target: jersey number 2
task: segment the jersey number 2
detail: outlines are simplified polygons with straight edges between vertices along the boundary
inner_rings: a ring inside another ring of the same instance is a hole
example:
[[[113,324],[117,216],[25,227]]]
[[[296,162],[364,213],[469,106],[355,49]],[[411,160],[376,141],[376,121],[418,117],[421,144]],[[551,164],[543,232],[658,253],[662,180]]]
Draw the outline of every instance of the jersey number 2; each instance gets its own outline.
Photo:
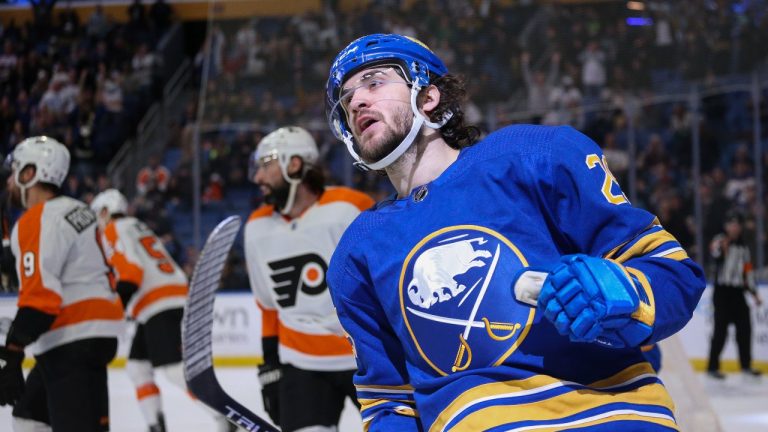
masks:
[[[607,200],[609,202],[617,205],[630,202],[623,193],[617,195],[612,192],[612,188],[614,184],[620,189],[619,184],[607,166],[605,155],[603,155],[601,159],[597,154],[589,154],[586,158],[586,163],[589,169],[600,167],[604,174],[604,178],[601,190],[603,195]]]

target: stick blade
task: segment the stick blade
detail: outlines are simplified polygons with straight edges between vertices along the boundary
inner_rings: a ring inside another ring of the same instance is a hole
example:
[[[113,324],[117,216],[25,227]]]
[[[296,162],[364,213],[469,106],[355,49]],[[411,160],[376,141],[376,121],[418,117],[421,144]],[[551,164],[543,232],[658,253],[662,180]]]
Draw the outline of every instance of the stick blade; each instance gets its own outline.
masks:
[[[250,432],[280,432],[276,428],[237,402],[225,392],[217,380],[213,366],[212,343],[212,335],[215,295],[219,287],[223,270],[230,250],[238,234],[242,220],[237,216],[230,216],[218,224],[210,234],[198,258],[191,280],[182,322],[182,347],[184,375],[189,391],[202,402],[223,415],[232,423]]]

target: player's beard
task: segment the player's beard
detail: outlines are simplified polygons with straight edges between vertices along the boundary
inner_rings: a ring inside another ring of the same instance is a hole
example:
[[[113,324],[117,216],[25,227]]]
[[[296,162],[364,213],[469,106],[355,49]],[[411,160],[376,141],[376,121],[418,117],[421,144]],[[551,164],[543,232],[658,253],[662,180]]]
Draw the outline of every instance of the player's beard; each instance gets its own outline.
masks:
[[[290,190],[290,185],[283,179],[281,179],[281,184],[273,186],[268,184],[269,193],[265,194],[263,198],[265,203],[273,206],[280,212],[285,206],[287,202]]]
[[[410,108],[402,108],[395,111],[393,120],[394,128],[388,125],[381,137],[369,141],[360,147],[360,156],[365,162],[372,163],[381,160],[395,150],[405,138],[408,134],[413,120],[413,115]]]

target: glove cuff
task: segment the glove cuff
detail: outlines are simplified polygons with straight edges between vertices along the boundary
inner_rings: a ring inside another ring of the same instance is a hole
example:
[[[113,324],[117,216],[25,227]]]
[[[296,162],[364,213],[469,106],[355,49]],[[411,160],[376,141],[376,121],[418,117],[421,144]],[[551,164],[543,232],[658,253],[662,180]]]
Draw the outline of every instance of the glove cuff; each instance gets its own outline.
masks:
[[[264,386],[278,382],[282,376],[282,370],[278,367],[273,367],[268,369],[259,371],[258,377],[261,385]]]
[[[0,361],[1,363],[4,359],[6,362],[10,361],[14,361],[20,363],[24,360],[25,354],[23,350],[19,350],[11,349],[6,346],[0,346]],[[0,363],[0,369],[4,369],[6,365]]]

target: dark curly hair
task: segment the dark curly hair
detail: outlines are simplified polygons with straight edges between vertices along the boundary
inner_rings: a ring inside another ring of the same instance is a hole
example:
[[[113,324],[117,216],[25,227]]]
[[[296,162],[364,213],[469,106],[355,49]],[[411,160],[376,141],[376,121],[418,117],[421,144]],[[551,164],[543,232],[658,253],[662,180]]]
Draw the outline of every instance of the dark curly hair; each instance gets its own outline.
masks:
[[[476,142],[481,134],[480,130],[477,126],[465,124],[465,115],[463,111],[462,104],[466,99],[467,94],[464,78],[460,76],[448,74],[439,77],[435,77],[431,80],[431,84],[436,86],[440,92],[440,101],[438,105],[429,115],[430,121],[440,121],[446,112],[453,112],[451,119],[440,129],[443,138],[449,146],[455,149],[459,149],[470,146]]]

